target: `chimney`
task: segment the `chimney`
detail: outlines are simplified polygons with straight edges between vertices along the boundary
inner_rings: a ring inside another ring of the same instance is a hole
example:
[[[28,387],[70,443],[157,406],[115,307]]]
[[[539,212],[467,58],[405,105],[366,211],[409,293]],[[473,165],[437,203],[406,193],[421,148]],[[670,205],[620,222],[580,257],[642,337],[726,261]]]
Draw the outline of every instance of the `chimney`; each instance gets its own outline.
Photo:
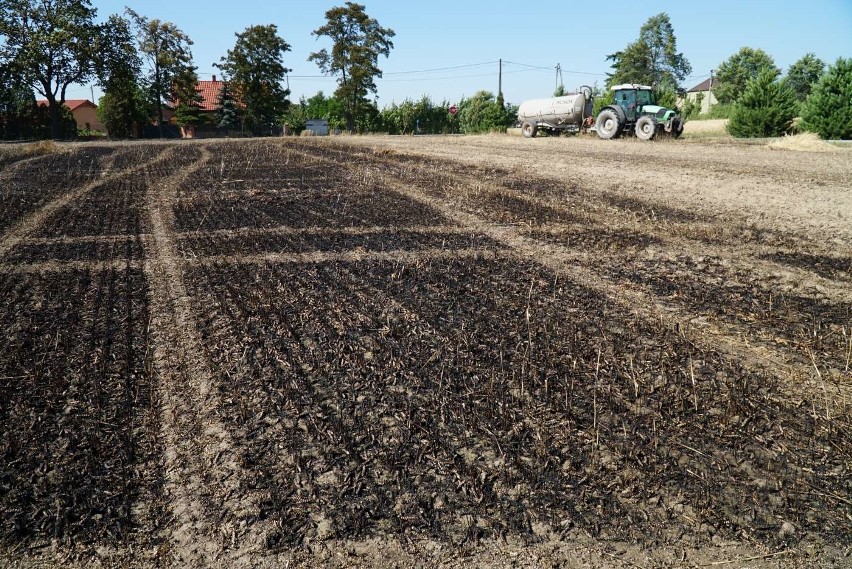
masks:
[[[214,75],[216,74],[212,75],[212,81],[215,82],[216,82],[216,75]]]

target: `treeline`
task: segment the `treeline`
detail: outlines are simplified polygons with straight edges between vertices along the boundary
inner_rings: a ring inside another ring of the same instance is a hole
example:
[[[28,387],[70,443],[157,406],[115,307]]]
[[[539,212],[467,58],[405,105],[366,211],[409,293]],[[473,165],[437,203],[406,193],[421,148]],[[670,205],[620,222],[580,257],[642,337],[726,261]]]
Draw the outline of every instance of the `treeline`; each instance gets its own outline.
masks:
[[[418,100],[407,99],[399,103],[394,102],[382,109],[368,100],[358,114],[359,119],[355,124],[355,131],[361,133],[381,133],[401,135],[420,134],[473,134],[496,131],[503,131],[514,124],[518,107],[503,102],[491,92],[481,91],[469,98],[462,98],[460,102],[454,105],[447,101],[436,103],[426,94]],[[292,131],[298,132],[304,129],[307,119],[327,119],[330,130],[343,131],[347,126],[343,103],[334,96],[327,96],[321,91],[312,97],[302,99],[291,106],[282,119]]]

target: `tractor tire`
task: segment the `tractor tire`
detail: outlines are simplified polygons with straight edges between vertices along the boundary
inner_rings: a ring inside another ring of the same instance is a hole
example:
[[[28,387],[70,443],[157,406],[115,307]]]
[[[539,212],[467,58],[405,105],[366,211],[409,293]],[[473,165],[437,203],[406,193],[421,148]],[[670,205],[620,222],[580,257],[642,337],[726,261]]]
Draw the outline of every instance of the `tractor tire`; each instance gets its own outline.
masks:
[[[677,139],[682,135],[684,128],[684,122],[681,118],[676,118],[673,127],[671,134],[672,138]]]
[[[657,124],[650,116],[646,115],[640,117],[637,121],[634,128],[637,138],[644,141],[648,141],[653,139],[657,130]]]
[[[621,135],[623,129],[623,125],[614,111],[610,109],[604,109],[598,116],[595,124],[595,128],[599,138],[606,140],[616,138]]]
[[[536,136],[538,129],[537,125],[533,122],[527,121],[523,123],[521,128],[523,137],[528,138],[533,138]]]

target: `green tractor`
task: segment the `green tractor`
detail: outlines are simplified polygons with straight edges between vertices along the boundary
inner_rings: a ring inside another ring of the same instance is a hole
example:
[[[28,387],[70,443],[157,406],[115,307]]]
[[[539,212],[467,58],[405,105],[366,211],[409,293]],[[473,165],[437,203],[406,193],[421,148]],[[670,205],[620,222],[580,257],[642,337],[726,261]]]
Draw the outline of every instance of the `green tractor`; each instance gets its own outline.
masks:
[[[632,129],[638,138],[647,141],[662,133],[678,138],[683,132],[683,121],[676,111],[657,105],[652,87],[632,84],[622,84],[610,88],[614,92],[613,103],[602,109],[597,117],[594,128],[601,139],[611,139],[619,137],[627,130]]]

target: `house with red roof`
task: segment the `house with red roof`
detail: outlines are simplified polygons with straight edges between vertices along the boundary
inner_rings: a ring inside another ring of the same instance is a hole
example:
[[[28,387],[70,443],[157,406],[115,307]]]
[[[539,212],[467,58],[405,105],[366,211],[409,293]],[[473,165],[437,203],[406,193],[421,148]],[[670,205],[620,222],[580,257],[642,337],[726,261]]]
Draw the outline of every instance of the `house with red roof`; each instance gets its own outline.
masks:
[[[64,106],[70,110],[77,124],[78,130],[83,130],[105,132],[104,126],[99,120],[97,116],[97,105],[87,99],[70,99],[65,101]],[[46,108],[49,104],[47,100],[38,100],[36,104]]]
[[[196,90],[201,96],[202,100],[200,105],[202,110],[206,112],[215,112],[218,107],[220,95],[225,81],[218,81],[216,75],[212,75],[212,80],[207,81],[203,80],[197,81]]]

